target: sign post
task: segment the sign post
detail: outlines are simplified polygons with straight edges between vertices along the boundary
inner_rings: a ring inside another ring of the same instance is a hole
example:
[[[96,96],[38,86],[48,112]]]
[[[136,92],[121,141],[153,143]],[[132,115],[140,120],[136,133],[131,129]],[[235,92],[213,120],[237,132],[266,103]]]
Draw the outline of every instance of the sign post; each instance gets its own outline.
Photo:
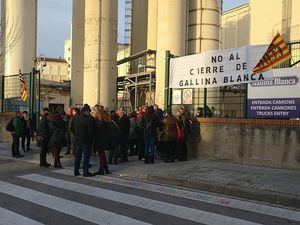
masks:
[[[170,67],[170,60],[171,58],[175,58],[175,56],[171,54],[169,50],[166,51],[165,66],[165,93],[164,104],[164,108],[169,110],[171,109],[172,101],[172,90],[169,85],[169,81]]]

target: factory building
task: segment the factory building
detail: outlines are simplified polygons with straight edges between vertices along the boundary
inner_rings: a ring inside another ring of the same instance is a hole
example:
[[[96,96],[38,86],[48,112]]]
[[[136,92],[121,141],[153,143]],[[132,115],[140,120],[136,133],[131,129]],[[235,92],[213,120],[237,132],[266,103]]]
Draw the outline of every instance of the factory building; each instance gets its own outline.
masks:
[[[240,47],[246,45],[268,44],[277,32],[281,33],[286,42],[299,42],[300,30],[300,16],[296,9],[300,8],[300,2],[295,0],[250,0],[248,4],[226,11],[222,11],[222,0],[126,0],[125,31],[127,43],[124,48],[118,50],[117,38],[118,18],[118,0],[73,0],[73,15],[71,41],[69,42],[71,50],[70,54],[71,98],[71,105],[87,103],[91,105],[100,104],[110,108],[117,108],[123,100],[129,101],[132,109],[146,103],[151,104],[155,103],[164,108],[166,104],[165,93],[169,91],[166,67],[166,51],[177,57],[214,50]],[[19,69],[29,73],[34,65],[32,59],[36,57],[36,8],[37,0],[22,1],[18,0],[2,0],[2,6],[7,24],[1,34],[9,36],[10,30],[22,21],[21,34],[10,52],[1,61],[3,73],[8,75],[17,74]],[[245,86],[234,87],[198,89],[192,89],[192,102],[188,106],[194,113],[206,103],[216,116],[225,116],[242,117],[245,92]],[[296,45],[292,48],[293,60],[298,61],[299,57]],[[11,93],[9,97],[15,97],[20,93]],[[2,49],[10,44],[3,43]]]

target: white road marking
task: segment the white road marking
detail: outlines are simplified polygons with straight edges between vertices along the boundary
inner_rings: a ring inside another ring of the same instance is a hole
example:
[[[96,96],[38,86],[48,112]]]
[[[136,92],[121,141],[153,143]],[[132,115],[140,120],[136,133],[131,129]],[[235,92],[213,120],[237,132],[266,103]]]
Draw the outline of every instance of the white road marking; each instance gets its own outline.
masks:
[[[21,215],[8,210],[1,207],[0,208],[0,225],[18,225],[22,224],[23,225],[43,225],[43,224],[28,218]]]
[[[0,192],[9,195],[43,206],[66,214],[94,223],[99,224],[104,224],[133,225],[147,225],[149,224],[127,217],[86,205],[54,196],[40,192],[18,186],[8,183],[0,181]],[[22,222],[18,224],[24,224]]]
[[[203,202],[239,209],[253,212],[287,219],[296,221],[300,221],[300,212],[268,205],[228,198],[215,195],[198,192],[195,192],[176,188],[164,186],[143,182],[131,180],[121,179],[113,177],[105,176],[101,176],[99,177],[89,177],[88,179],[102,182],[112,184],[124,186],[137,189],[150,191],[169,195],[198,201]],[[51,171],[56,173],[73,176],[73,171],[66,169],[61,170]]]
[[[220,215],[213,213],[176,205],[133,195],[109,190],[104,189],[86,185],[73,182],[66,181],[54,178],[35,174],[30,174],[28,175],[20,176],[20,178],[60,188],[66,190],[84,194],[113,201],[119,202],[141,208],[180,218],[197,222],[210,225],[250,225],[259,224],[244,220],[226,216]]]

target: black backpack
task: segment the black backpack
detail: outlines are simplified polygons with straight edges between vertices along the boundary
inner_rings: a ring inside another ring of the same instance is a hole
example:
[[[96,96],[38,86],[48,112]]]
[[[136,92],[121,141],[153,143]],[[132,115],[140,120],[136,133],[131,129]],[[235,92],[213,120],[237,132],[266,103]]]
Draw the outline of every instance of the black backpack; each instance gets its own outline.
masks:
[[[156,127],[155,127],[153,119],[152,119],[149,121],[148,122],[146,118],[145,120],[145,133],[144,131],[145,136],[151,136],[155,135],[156,131]]]
[[[7,123],[6,128],[6,130],[9,132],[13,132],[14,130],[14,126],[13,122],[14,118],[13,118]]]

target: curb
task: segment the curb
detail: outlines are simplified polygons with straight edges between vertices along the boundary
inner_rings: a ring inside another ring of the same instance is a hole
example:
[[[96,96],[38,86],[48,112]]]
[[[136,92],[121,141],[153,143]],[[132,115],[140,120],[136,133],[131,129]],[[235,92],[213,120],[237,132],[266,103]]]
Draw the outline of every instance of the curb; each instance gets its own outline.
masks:
[[[225,185],[211,182],[203,181],[194,181],[183,179],[173,178],[154,175],[146,174],[143,175],[141,174],[132,175],[123,173],[114,173],[115,176],[148,181],[150,182],[169,185],[202,191],[232,196],[251,200],[255,200],[274,204],[278,204],[284,206],[296,208],[300,209],[300,196],[291,194],[256,189],[241,187],[230,185]]]

